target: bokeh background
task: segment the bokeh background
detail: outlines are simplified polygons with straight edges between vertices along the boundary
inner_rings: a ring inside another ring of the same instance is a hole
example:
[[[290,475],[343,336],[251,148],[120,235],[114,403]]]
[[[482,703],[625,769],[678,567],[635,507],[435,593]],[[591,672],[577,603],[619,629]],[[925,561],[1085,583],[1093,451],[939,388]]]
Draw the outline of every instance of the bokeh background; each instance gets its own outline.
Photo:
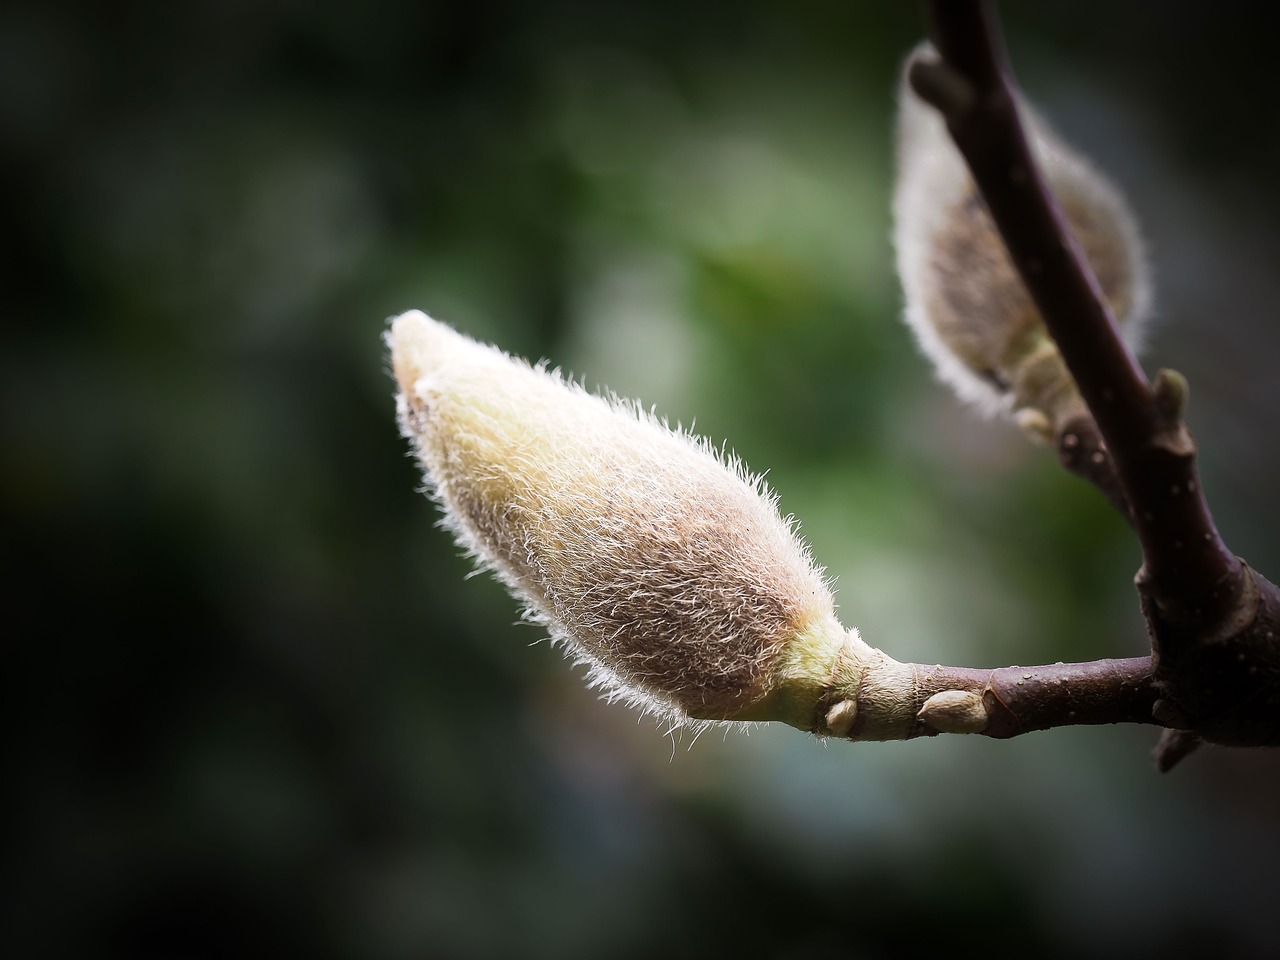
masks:
[[[491,580],[468,576],[397,435],[381,337],[387,316],[415,306],[521,355],[545,358],[723,440],[771,480],[838,584],[842,616],[898,658],[992,666],[1143,653],[1146,645],[1130,581],[1140,559],[1130,535],[1094,494],[1005,426],[977,421],[937,386],[901,323],[889,238],[892,101],[899,61],[925,30],[918,3],[370,2],[12,3],[0,11],[0,165],[5,181],[0,369],[6,581],[3,930],[7,956],[412,958],[907,957],[965,945],[1042,956],[1264,956],[1274,936],[1280,762],[1274,754],[1203,750],[1166,778],[1151,769],[1152,729],[1068,729],[999,744],[969,737],[890,745],[823,744],[787,728],[685,737],[597,701]],[[1276,356],[1280,60],[1253,4],[1008,4],[1006,25],[1019,79],[1056,125],[1123,185],[1145,225],[1159,282],[1160,322],[1147,360],[1188,374],[1206,487],[1229,543],[1266,573],[1280,572]]]

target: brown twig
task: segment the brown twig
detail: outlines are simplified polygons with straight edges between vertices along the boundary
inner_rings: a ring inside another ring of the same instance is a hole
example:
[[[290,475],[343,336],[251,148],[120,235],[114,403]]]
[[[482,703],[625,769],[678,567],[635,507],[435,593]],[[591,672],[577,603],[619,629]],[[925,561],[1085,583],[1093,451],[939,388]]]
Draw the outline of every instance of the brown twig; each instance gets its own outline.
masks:
[[[990,670],[914,665],[922,703],[934,694],[956,688],[980,692],[989,720],[981,735],[1003,740],[1029,732],[1070,725],[1092,725],[1122,723],[1158,723],[1151,713],[1157,693],[1153,685],[1153,665],[1150,657],[1061,664],[1027,667],[1013,666]],[[916,731],[920,736],[934,733],[923,720]]]
[[[1254,574],[1228,550],[1213,522],[1196,470],[1195,446],[1182,420],[1188,391],[1181,376],[1162,370],[1152,385],[1120,339],[1101,290],[1039,170],[1022,124],[995,13],[989,0],[929,0],[933,34],[941,59],[920,59],[911,66],[910,79],[917,93],[941,112],[1019,272],[1088,407],[1087,415],[1057,434],[1058,452],[1066,467],[1092,481],[1132,521],[1145,558],[1137,583],[1150,629],[1157,686],[1164,694],[1154,705],[1162,722],[1220,743],[1280,744],[1280,655],[1277,651],[1276,611],[1280,609],[1280,589]],[[1162,754],[1162,767],[1177,761],[1194,737],[1174,737]]]
[[[1150,657],[986,669],[895,662],[887,658],[866,662],[852,684],[836,683],[817,706],[811,729],[820,735],[834,735],[855,740],[902,740],[945,733],[971,733],[1002,740],[1055,727],[1125,723],[1161,724],[1154,708],[1160,695],[1154,679],[1154,664]]]
[[[1065,470],[1085,480],[1095,487],[1124,518],[1132,523],[1132,514],[1113,462],[1095,420],[1086,412],[1068,419],[1057,429],[1054,441],[1060,464]]]

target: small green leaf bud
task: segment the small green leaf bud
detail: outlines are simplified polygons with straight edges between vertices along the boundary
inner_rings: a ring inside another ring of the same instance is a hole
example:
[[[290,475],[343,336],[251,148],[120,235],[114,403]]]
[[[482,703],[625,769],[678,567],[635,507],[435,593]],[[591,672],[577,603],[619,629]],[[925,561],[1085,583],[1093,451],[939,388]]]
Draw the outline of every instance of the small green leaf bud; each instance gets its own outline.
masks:
[[[990,413],[1010,413],[1023,406],[1044,406],[1069,377],[1054,349],[1040,317],[1008,255],[986,207],[938,111],[921,100],[906,80],[912,61],[937,55],[926,43],[909,57],[900,89],[894,237],[898,269],[905,296],[905,317],[940,377],[963,399]],[[1138,351],[1152,304],[1149,273],[1138,227],[1120,192],[1082,156],[1064,143],[1024,101],[1018,105],[1035,157],[1101,287],[1127,344]],[[1026,382],[1028,364],[1037,365],[1030,384]],[[1027,176],[1015,170],[1009,177]]]
[[[387,339],[398,387],[398,420],[424,469],[429,491],[444,510],[446,524],[463,547],[526,603],[528,618],[545,626],[611,699],[619,698],[670,716],[695,720],[778,720],[823,734],[830,690],[856,697],[866,664],[893,662],[837,622],[830,586],[763,481],[705,440],[668,427],[636,404],[592,394],[552,370],[528,365],[413,310],[394,319]]]

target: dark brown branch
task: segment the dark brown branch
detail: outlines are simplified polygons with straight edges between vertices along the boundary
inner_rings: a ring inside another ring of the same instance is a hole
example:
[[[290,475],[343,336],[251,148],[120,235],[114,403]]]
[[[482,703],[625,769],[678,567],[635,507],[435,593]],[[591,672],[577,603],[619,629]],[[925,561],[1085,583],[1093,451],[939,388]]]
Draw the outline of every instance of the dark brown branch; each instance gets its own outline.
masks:
[[[1035,160],[1021,120],[996,17],[990,0],[929,0],[933,34],[941,59],[921,58],[911,65],[909,76],[915,92],[941,112],[1018,271],[1053,338],[1087,408],[1078,419],[1052,425],[1063,466],[1093,482],[1132,523],[1144,553],[1137,583],[1152,642],[1154,677],[1140,698],[1125,684],[1113,685],[1114,712],[1147,706],[1161,724],[1183,731],[1164,737],[1157,755],[1162,770],[1174,764],[1201,739],[1224,744],[1280,746],[1280,588],[1254,573],[1228,549],[1216,529],[1197,474],[1194,443],[1182,420],[1188,391],[1181,376],[1162,370],[1151,385],[1121,340],[1103,294]],[[1160,699],[1144,703],[1148,689],[1160,691]]]
[[[1145,591],[1172,618],[1209,625],[1230,615],[1236,599],[1229,590],[1204,591],[1204,584],[1224,585],[1239,577],[1239,565],[1218,534],[1201,493],[1191,440],[1179,418],[1168,418],[1137,363],[1121,341],[1100,288],[1038,168],[1019,117],[996,19],[989,3],[970,0],[934,0],[930,4],[935,40],[943,62],[919,61],[913,66],[911,79],[917,92],[943,112],[952,136],[966,160],[1010,254],[1078,386],[1110,454],[1143,549],[1146,572]],[[968,97],[953,92],[967,84]]]
[[[1153,685],[1153,665],[1150,657],[1075,663],[1065,663],[1028,667],[1013,666],[990,670],[914,665],[922,701],[943,690],[966,689],[982,693],[990,724],[980,733],[991,738],[1005,739],[1031,732],[1064,726],[1124,723],[1158,723],[1151,711],[1158,694]],[[935,733],[922,721],[917,732],[920,736]]]

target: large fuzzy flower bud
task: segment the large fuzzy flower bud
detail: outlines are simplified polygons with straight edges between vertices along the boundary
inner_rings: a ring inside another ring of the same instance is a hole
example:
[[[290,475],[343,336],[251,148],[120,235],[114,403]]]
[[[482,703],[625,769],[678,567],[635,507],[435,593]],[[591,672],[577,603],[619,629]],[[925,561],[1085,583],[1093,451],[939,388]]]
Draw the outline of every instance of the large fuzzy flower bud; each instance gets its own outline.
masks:
[[[388,337],[397,382],[399,422],[424,467],[429,489],[445,511],[446,523],[461,544],[527,603],[529,614],[590,668],[591,679],[616,696],[671,715],[699,720],[779,720],[823,733],[833,732],[823,721],[833,681],[855,693],[866,662],[888,660],[836,621],[830,587],[761,480],[700,438],[669,428],[634,404],[593,395],[553,371],[525,364],[414,311],[395,318]]]
[[[1045,381],[1068,377],[1036,309],[1008,255],[984,203],[938,111],[921,100],[911,88],[904,69],[899,98],[897,180],[894,202],[896,260],[906,300],[906,318],[939,374],[962,397],[990,413],[1041,408],[1063,384]],[[1151,304],[1150,279],[1138,228],[1121,194],[1079,154],[1070,148],[1024,103],[1018,104],[1035,157],[1101,287],[1126,342],[1137,351]],[[926,43],[907,60],[936,55]]]

